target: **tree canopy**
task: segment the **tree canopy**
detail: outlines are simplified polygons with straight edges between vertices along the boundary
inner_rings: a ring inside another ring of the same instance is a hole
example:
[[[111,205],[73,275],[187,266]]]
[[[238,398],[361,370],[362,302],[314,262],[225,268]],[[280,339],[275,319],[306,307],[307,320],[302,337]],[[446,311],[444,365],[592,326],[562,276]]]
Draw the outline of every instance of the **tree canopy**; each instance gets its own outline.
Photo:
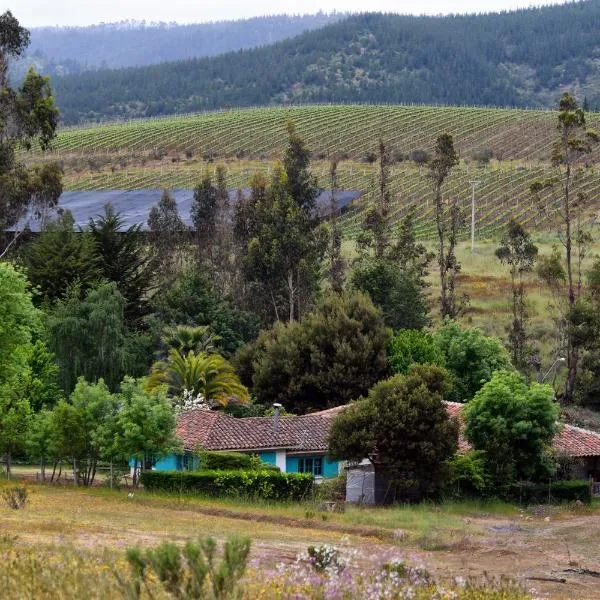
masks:
[[[442,489],[448,474],[447,460],[456,453],[458,441],[458,423],[450,418],[443,401],[447,385],[447,373],[439,367],[414,365],[405,375],[398,375],[378,383],[369,391],[368,396],[353,403],[334,419],[329,438],[329,453],[333,458],[359,461],[368,457],[374,462],[376,470],[380,470],[387,475],[389,482],[387,501],[404,499],[415,493],[420,496],[438,492]]]

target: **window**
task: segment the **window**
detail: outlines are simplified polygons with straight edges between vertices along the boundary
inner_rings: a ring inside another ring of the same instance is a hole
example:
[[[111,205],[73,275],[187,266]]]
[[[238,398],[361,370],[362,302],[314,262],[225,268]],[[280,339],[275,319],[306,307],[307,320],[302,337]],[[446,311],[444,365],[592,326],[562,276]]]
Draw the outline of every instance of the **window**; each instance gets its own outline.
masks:
[[[322,458],[299,458],[298,463],[298,472],[303,473],[310,473],[314,476],[322,476]]]

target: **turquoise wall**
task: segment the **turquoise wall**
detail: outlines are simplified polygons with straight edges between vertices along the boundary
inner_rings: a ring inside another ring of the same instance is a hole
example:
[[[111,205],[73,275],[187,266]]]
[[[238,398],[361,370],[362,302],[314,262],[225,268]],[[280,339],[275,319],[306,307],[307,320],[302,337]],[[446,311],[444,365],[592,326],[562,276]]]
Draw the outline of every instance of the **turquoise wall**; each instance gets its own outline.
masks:
[[[174,454],[170,454],[158,460],[154,468],[159,471],[170,471],[177,470],[178,464],[177,456]]]
[[[294,457],[286,456],[286,472],[298,472],[298,462],[299,458],[322,458],[322,465],[323,477],[337,477],[339,462],[335,460],[331,460],[327,457],[323,455],[309,455],[301,457],[293,456]],[[155,469],[159,471],[167,471],[182,470],[182,456],[178,456],[174,454],[170,454],[160,459],[155,465]],[[276,452],[259,452],[257,456],[265,463],[276,465]],[[133,465],[131,460],[131,467]]]
[[[322,458],[322,467],[323,477],[336,477],[338,474],[338,467],[339,463],[335,460],[331,460],[327,457],[323,455],[306,455],[301,457],[293,456],[294,457],[286,456],[286,472],[298,472],[298,462],[300,458]]]
[[[276,465],[276,452],[272,451],[274,452],[259,452],[258,455],[261,461],[268,464]]]

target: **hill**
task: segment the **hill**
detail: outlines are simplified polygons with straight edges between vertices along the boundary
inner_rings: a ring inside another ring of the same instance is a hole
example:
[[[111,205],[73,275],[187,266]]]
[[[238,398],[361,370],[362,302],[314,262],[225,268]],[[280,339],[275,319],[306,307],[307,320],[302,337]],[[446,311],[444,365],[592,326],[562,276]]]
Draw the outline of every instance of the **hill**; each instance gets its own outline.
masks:
[[[369,196],[376,184],[377,165],[373,164],[379,136],[384,136],[396,160],[391,174],[394,214],[398,220],[409,210],[416,209],[418,230],[421,238],[433,235],[431,187],[426,168],[415,163],[412,157],[416,150],[431,152],[437,134],[452,133],[462,161],[449,180],[446,193],[459,198],[468,212],[471,199],[470,180],[482,182],[477,189],[477,220],[479,237],[496,236],[510,216],[518,216],[537,232],[549,231],[556,222],[557,199],[547,192],[541,209],[533,206],[529,187],[533,180],[548,178],[551,147],[556,134],[556,112],[506,109],[444,108],[409,106],[359,106],[327,105],[287,108],[245,109],[64,130],[59,134],[52,157],[61,161],[66,170],[66,186],[70,190],[193,188],[206,168],[213,169],[216,163],[226,164],[229,186],[246,188],[253,174],[260,171],[268,175],[275,161],[281,158],[286,142],[286,122],[292,118],[313,152],[313,169],[323,189],[329,187],[329,158],[335,154],[342,158],[339,168],[339,189],[359,191],[362,196],[343,217],[344,234],[350,238],[356,236]],[[591,195],[600,195],[600,176],[594,169],[586,174],[586,186]],[[600,114],[591,113],[587,116],[591,127],[600,127]],[[494,158],[486,165],[476,158],[491,153]]]
[[[278,15],[239,20],[192,24],[129,22],[102,24],[85,27],[55,27],[33,28],[31,32],[31,42],[25,59],[20,61],[19,69],[22,73],[30,64],[34,64],[46,74],[61,75],[89,70],[147,65],[168,61],[185,60],[193,57],[212,56],[231,51],[270,44],[340,20],[344,15],[319,13],[314,15]]]
[[[597,32],[600,26],[600,3],[594,0],[497,14],[438,17],[418,17],[383,14],[353,15],[338,22],[265,47],[157,65],[84,73],[55,79],[54,86],[64,122],[69,123],[113,117],[150,116],[237,106],[314,102],[391,102],[465,105],[524,106],[552,107],[562,87],[571,87],[593,107],[600,104],[600,67],[597,60]]]

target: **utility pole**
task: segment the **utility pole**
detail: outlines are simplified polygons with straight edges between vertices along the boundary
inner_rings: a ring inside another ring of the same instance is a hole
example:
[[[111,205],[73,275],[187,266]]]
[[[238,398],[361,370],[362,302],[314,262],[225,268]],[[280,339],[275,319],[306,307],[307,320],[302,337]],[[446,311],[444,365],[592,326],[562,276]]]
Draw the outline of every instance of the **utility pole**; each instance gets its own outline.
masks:
[[[471,216],[471,253],[474,254],[475,229],[475,189],[481,182],[477,180],[470,180],[469,183],[472,188],[472,193]]]

